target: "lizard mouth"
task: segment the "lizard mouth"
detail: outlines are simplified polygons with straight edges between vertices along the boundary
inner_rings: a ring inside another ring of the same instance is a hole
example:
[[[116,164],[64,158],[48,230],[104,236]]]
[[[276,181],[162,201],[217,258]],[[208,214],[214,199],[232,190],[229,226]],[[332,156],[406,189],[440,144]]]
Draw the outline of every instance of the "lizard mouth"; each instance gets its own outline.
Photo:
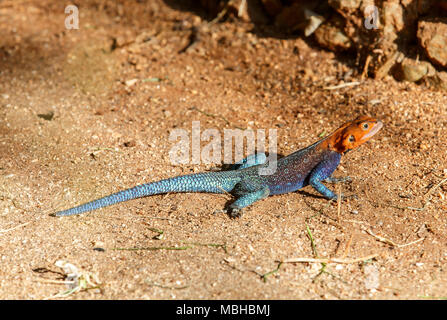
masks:
[[[377,121],[377,122],[367,134],[363,136],[362,140],[366,140],[370,138],[376,134],[383,126],[383,123],[381,121]]]

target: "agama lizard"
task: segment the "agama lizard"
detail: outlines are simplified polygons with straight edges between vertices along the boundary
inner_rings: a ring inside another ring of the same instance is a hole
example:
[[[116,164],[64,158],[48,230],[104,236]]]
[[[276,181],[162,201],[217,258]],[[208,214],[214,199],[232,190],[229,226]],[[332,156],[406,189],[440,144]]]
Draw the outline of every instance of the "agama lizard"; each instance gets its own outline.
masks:
[[[233,170],[216,172],[206,172],[179,176],[136,186],[66,210],[57,212],[53,215],[60,216],[74,215],[108,206],[125,201],[146,196],[176,192],[232,193],[237,199],[229,205],[229,212],[232,217],[240,216],[243,208],[269,196],[292,192],[310,185],[327,199],[338,199],[336,195],[321,182],[329,179],[339,164],[342,155],[366,142],[380,130],[383,125],[381,121],[367,116],[361,116],[354,120],[346,123],[326,137],[309,146],[277,160],[275,171],[269,175],[261,175],[258,169],[268,167],[268,162],[264,154],[257,154],[256,158],[252,156],[233,166]]]

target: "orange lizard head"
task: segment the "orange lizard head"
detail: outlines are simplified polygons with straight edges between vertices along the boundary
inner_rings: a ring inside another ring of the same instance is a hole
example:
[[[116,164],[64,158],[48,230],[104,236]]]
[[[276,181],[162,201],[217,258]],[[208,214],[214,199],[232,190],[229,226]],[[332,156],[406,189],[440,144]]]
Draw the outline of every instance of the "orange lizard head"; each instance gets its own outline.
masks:
[[[373,136],[382,128],[383,124],[380,120],[366,116],[361,116],[350,122],[344,124],[331,135],[327,138],[327,147],[332,150],[333,150],[342,154],[346,152],[356,148],[367,141]]]

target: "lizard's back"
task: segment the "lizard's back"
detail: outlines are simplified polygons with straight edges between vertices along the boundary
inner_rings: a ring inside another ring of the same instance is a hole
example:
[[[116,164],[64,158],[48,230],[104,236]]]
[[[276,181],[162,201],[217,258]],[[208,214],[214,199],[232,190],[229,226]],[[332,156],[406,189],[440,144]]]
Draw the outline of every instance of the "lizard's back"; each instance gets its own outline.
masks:
[[[341,158],[341,156],[330,150],[318,148],[318,145],[322,142],[320,141],[310,146],[302,149],[276,161],[276,169],[272,175],[260,175],[259,178],[269,187],[270,195],[282,194],[298,190],[309,184],[309,176],[313,169],[320,163],[335,156],[336,157]],[[244,175],[251,175],[259,172],[259,168],[273,165],[267,163],[265,164],[245,169],[243,169],[251,172]],[[334,170],[338,163],[334,164]]]

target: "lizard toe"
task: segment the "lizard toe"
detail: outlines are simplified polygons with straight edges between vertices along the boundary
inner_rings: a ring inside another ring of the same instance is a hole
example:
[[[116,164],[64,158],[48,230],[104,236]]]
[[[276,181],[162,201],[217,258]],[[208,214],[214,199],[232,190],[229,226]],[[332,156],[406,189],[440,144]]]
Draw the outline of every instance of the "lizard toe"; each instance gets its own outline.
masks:
[[[227,210],[222,209],[218,209],[212,212],[213,215],[224,213],[227,213]]]
[[[344,193],[340,193],[342,194],[340,195],[342,200],[347,199],[358,199],[358,196],[355,194],[345,195]],[[336,195],[331,199],[337,201],[339,196],[338,194],[334,194]]]

